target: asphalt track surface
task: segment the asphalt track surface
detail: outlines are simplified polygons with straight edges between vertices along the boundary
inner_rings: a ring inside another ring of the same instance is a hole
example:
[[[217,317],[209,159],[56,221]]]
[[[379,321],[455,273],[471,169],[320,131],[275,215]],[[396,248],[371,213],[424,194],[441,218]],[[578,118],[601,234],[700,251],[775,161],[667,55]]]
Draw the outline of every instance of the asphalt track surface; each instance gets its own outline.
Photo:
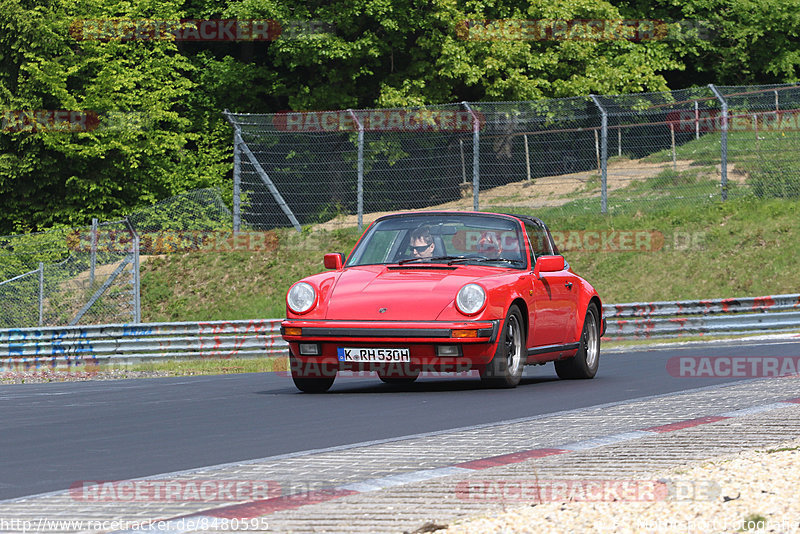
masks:
[[[338,378],[329,393],[318,395],[298,393],[290,378],[272,373],[13,385],[0,385],[0,500],[69,488],[71,484],[85,480],[119,480],[282,454],[498,422],[750,379],[673,377],[666,371],[667,360],[679,356],[800,356],[800,342],[776,342],[705,344],[601,354],[600,370],[594,380],[564,381],[557,378],[552,364],[527,368],[522,383],[514,390],[483,389],[478,378],[423,378],[408,386],[385,385],[376,378]]]

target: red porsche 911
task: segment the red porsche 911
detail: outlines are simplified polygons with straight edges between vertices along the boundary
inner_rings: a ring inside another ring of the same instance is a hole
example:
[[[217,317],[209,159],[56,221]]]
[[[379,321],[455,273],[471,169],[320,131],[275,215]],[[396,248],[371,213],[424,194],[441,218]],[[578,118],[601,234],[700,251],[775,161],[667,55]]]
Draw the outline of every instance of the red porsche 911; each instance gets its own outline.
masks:
[[[482,381],[489,387],[514,388],[520,381],[524,365],[554,361],[559,378],[593,378],[598,370],[600,339],[605,331],[601,300],[593,287],[572,271],[558,251],[546,225],[536,217],[476,212],[439,212],[403,213],[381,217],[368,227],[346,260],[342,253],[324,254],[324,264],[328,271],[299,280],[287,291],[287,318],[281,323],[281,335],[289,343],[291,373],[296,386],[303,392],[325,392],[331,387],[339,370],[374,371],[386,383],[411,383],[423,372],[452,372],[479,371]]]

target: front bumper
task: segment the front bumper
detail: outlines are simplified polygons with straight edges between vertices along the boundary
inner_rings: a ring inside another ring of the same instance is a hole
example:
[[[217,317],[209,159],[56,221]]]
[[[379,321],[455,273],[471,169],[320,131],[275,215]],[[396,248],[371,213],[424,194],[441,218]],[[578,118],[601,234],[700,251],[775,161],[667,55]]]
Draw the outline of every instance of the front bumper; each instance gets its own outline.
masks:
[[[407,365],[411,368],[449,369],[454,368],[461,370],[477,368],[488,363],[495,354],[501,320],[477,321],[345,321],[288,319],[281,323],[281,335],[288,342],[292,356],[301,362],[314,362],[335,365],[342,369],[362,369],[380,366],[378,362],[339,362],[337,352],[341,347],[365,348],[409,348],[410,361]],[[437,356],[437,345],[458,345],[458,356]],[[319,346],[319,355],[301,355],[299,348],[300,343],[312,343]],[[467,333],[475,337],[463,337]]]

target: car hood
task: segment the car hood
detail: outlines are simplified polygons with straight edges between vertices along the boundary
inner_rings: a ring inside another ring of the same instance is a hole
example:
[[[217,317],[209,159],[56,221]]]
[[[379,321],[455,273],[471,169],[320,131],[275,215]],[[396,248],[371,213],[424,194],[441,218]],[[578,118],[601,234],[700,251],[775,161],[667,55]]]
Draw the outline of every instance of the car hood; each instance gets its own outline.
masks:
[[[468,274],[457,268],[438,269],[434,267],[422,268],[418,267],[390,268],[381,265],[349,268],[341,274],[329,298],[326,318],[342,320],[435,320],[445,307],[452,303],[458,291],[463,285],[476,279],[475,274]]]

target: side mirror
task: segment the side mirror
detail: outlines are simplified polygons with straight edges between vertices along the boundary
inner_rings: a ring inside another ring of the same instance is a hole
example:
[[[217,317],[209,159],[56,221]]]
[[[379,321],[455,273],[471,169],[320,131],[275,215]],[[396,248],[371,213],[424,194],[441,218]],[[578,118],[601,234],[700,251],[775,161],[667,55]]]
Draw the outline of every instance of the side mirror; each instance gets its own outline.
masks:
[[[344,254],[340,253],[329,253],[324,255],[324,268],[329,269],[341,270],[343,266],[344,262]]]
[[[534,268],[534,276],[538,278],[540,273],[549,272],[557,272],[565,269],[565,261],[563,256],[557,255],[559,256],[541,256],[537,258]]]

